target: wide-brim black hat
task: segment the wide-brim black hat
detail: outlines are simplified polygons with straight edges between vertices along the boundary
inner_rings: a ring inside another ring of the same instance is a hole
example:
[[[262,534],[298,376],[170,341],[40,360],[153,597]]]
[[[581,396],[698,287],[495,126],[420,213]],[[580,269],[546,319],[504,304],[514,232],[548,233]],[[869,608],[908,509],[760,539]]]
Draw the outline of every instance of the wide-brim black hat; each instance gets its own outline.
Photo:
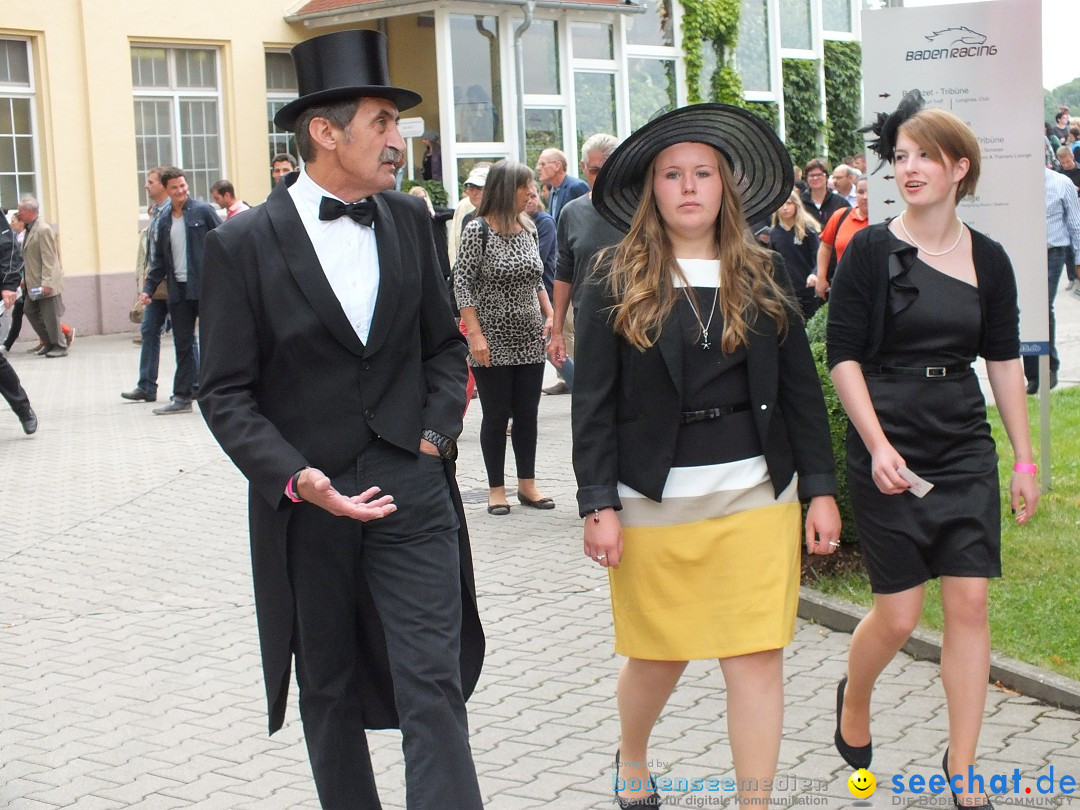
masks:
[[[274,117],[275,124],[282,129],[293,131],[298,117],[306,108],[362,97],[384,98],[393,101],[401,111],[414,107],[423,100],[418,93],[390,85],[387,57],[387,40],[381,32],[365,29],[354,29],[322,35],[300,43],[290,49],[297,74],[299,97],[281,108]]]
[[[655,118],[633,133],[617,147],[604,164],[595,181],[592,198],[595,209],[615,227],[627,233],[642,197],[644,180],[648,167],[659,152],[677,143],[694,142],[712,146],[721,152],[731,166],[746,221],[753,222],[772,213],[788,198],[794,185],[793,165],[789,154],[781,140],[765,121],[744,109],[720,103],[704,103],[678,108]]]

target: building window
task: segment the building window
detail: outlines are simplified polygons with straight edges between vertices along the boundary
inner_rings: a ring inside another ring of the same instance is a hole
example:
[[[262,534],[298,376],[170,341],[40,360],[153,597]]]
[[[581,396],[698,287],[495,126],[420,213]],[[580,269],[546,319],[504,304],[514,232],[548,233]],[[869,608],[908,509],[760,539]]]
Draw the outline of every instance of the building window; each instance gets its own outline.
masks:
[[[768,0],[742,0],[739,22],[738,41],[736,48],[736,63],[743,82],[744,91],[771,91],[770,68],[770,48],[768,22]]]
[[[500,48],[497,16],[477,16],[450,15],[453,68],[456,137],[458,142],[501,142],[503,138],[501,95]]]
[[[274,156],[281,153],[289,153],[299,160],[294,134],[278,128],[274,123],[274,118],[278,111],[298,96],[298,84],[293,61],[289,53],[269,51],[265,54],[265,71],[266,75],[268,131],[269,145],[267,166],[269,167]]]
[[[600,133],[617,134],[615,73],[578,71],[574,75],[575,103],[577,144],[581,144],[593,134]]]
[[[525,109],[526,142],[526,154],[525,161],[527,166],[535,166],[541,152],[548,148],[561,148],[564,142],[563,121],[562,109]]]
[[[33,106],[33,88],[27,40],[0,39],[0,199],[11,208],[22,195],[37,193],[36,173],[34,155]]]
[[[614,59],[614,46],[613,29],[610,24],[585,22],[572,22],[571,27],[571,41],[574,59],[587,59],[610,60]]]
[[[627,23],[627,42],[634,45],[669,46],[674,46],[674,38],[672,18],[671,0],[645,0],[646,11],[642,14],[628,15],[626,19]]]
[[[629,58],[627,62],[630,102],[630,130],[636,130],[649,121],[657,111],[673,109],[677,104],[675,66],[675,60],[643,58]]]
[[[137,44],[131,48],[132,79],[134,92],[138,185],[141,197],[145,172],[156,165],[174,165],[184,168],[193,198],[209,200],[211,185],[223,177],[221,108],[217,50],[209,48],[169,48]]]
[[[523,48],[524,64],[528,66],[524,78],[524,90],[525,94],[556,95],[560,93],[560,77],[558,43],[558,25],[555,20],[535,19],[522,38]]]
[[[833,31],[851,33],[853,28],[851,0],[822,0],[823,29]]]
[[[802,50],[812,50],[813,46],[811,23],[810,0],[780,0],[780,11],[781,47],[785,49]]]

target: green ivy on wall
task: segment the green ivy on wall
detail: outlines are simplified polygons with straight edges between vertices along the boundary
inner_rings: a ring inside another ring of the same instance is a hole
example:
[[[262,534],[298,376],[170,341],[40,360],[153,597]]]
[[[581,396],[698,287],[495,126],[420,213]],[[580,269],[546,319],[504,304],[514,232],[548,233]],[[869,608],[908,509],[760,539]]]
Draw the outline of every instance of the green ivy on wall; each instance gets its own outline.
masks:
[[[732,63],[738,36],[738,27],[741,8],[741,0],[681,0],[683,11],[682,23],[684,59],[687,83],[687,96],[690,103],[699,103],[705,99],[744,107],[741,78]],[[716,67],[709,83],[703,76],[705,61],[703,49],[712,46],[716,56]]]
[[[861,49],[860,43],[852,41],[828,41],[824,43],[824,78],[827,115],[827,137],[828,153],[834,164],[838,162],[845,156],[853,156],[865,151],[863,135],[856,131],[861,125],[860,115]]]
[[[778,130],[779,124],[779,106],[774,102],[751,101],[746,103],[745,107],[750,111],[767,122],[774,130]]]
[[[819,116],[821,101],[818,79],[818,64],[817,60],[792,59],[782,59],[782,66],[786,135],[786,146],[796,164],[801,166],[821,153],[817,138],[824,125]]]

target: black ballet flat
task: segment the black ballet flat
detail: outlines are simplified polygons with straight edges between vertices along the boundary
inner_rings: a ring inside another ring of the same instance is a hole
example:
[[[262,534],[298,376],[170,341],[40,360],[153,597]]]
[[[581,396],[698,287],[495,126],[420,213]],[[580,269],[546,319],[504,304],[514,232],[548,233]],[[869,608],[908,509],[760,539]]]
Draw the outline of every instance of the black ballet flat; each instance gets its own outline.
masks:
[[[838,684],[837,691],[836,724],[834,739],[835,747],[844,760],[854,769],[862,769],[869,768],[872,760],[872,742],[864,746],[850,746],[843,738],[841,732],[841,721],[845,690],[848,679],[845,675]]]
[[[948,767],[948,760],[949,748],[947,747],[942,760],[942,768],[950,788],[955,806],[964,810],[994,810],[992,803],[985,796],[983,802],[977,805],[965,804],[961,804],[955,791],[952,791],[951,778]]]
[[[530,507],[543,510],[555,509],[555,504],[552,498],[548,497],[544,497],[534,500],[528,498],[519,492],[517,498],[521,504]]]
[[[508,504],[502,503],[504,504],[489,504],[487,508],[487,512],[492,515],[503,516],[510,514],[510,508]]]
[[[634,808],[650,808],[661,807],[662,802],[662,798],[656,790],[655,777],[650,773],[649,782],[649,787],[654,790],[650,795],[644,798],[636,799],[625,799],[619,796],[616,788],[614,791],[615,798],[619,807],[623,810],[631,810]],[[616,786],[619,780],[620,760],[620,750],[617,750],[615,758],[616,771],[615,778]]]

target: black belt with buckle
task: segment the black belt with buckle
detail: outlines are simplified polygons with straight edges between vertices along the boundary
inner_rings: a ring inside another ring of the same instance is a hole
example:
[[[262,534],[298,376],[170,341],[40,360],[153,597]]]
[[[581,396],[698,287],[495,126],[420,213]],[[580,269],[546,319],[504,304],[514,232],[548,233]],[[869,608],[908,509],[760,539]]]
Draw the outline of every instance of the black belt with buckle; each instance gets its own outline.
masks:
[[[750,410],[751,406],[749,402],[745,402],[736,404],[695,411],[682,412],[680,416],[680,422],[683,424],[689,424],[711,420],[735,413]]]
[[[862,365],[865,373],[916,376],[924,378],[942,378],[973,371],[971,365],[966,363],[958,363],[949,365],[937,366],[911,367],[868,365]]]

